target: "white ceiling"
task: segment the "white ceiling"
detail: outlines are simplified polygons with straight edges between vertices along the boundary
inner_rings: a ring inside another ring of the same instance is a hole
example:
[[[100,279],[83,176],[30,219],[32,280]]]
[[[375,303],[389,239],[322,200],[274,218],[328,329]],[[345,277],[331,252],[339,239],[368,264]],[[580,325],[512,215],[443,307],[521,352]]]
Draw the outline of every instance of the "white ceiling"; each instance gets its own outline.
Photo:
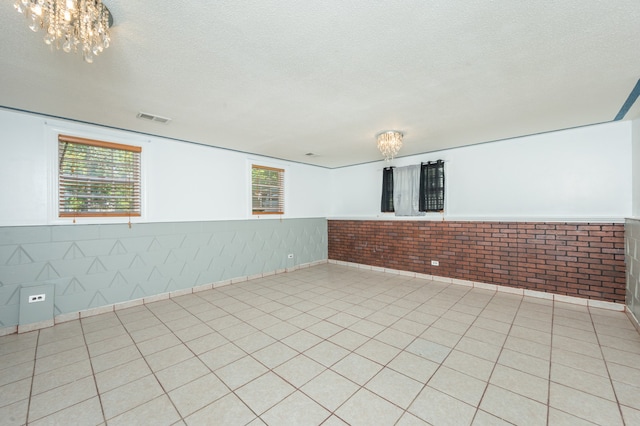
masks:
[[[636,0],[495,1],[490,0],[380,1],[221,0],[213,2],[154,2],[104,0],[114,17],[111,46],[89,66],[77,55],[53,51],[42,42],[43,32],[31,33],[25,21],[8,0],[0,4],[0,106],[333,168],[382,159],[375,145],[375,133],[396,128],[406,133],[401,156],[614,120],[640,78],[640,2]],[[148,122],[135,118],[140,111],[172,118],[170,125]],[[623,119],[640,118],[639,100]]]

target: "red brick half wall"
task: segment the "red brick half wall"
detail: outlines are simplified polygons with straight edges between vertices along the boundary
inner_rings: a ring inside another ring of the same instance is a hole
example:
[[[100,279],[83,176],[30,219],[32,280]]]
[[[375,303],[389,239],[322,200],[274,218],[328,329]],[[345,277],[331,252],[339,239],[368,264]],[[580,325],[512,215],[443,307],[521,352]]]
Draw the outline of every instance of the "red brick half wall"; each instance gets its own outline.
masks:
[[[625,303],[624,224],[610,223],[499,222],[407,221],[328,220],[328,254],[330,259],[484,283],[494,284],[592,299]],[[431,260],[439,261],[439,266],[431,266]]]

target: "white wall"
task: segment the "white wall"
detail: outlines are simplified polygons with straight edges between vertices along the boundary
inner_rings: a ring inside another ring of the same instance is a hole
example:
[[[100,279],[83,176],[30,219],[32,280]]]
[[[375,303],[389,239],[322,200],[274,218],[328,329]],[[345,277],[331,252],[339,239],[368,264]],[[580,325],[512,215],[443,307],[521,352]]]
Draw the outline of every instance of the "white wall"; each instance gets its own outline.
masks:
[[[398,167],[438,159],[445,159],[445,219],[493,220],[621,220],[632,212],[631,122],[616,122],[536,135],[397,159],[392,164]],[[386,164],[382,161],[374,163],[332,170],[332,202],[330,217],[394,218],[393,214],[380,214],[382,169]],[[441,220],[442,214],[429,214],[425,219]]]
[[[286,168],[286,217],[353,217],[394,219],[393,215],[380,213],[382,162],[331,170],[198,145],[47,118],[36,115],[0,109],[0,226],[33,225],[70,223],[70,219],[61,220],[56,216],[55,179],[56,131],[143,146],[144,200],[144,216],[133,221],[149,222],[250,219],[248,182],[251,162]],[[446,219],[618,220],[631,215],[640,216],[640,191],[640,120],[597,125],[397,159],[393,165],[401,166],[439,159],[446,160]],[[79,223],[106,223],[106,219],[95,220],[83,219]],[[441,214],[430,214],[425,219],[441,219]]]
[[[640,218],[640,119],[637,119],[632,122],[632,192],[632,218]]]
[[[193,221],[251,219],[249,185],[251,162],[285,168],[285,218],[324,217],[328,215],[329,187],[325,184],[331,170],[199,145],[48,118],[36,115],[0,109],[0,222],[0,226],[59,224],[70,223],[72,219],[58,219],[56,213],[55,164],[58,132],[84,137],[142,146],[143,190],[143,218],[132,218],[132,222]],[[126,219],[79,219],[78,223],[106,223],[127,221]]]

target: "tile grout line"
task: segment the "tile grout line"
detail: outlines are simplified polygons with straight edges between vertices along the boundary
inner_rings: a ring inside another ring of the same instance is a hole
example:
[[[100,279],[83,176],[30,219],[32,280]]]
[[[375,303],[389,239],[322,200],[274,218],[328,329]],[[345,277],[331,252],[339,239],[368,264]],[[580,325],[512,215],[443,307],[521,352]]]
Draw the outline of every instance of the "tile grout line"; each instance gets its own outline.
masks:
[[[96,376],[91,354],[89,348],[84,330],[84,325],[82,319],[78,319],[80,328],[82,335],[86,351],[89,359],[89,363],[91,370],[93,381],[96,391],[101,410],[103,420],[106,425],[107,422],[104,407],[102,400],[102,396],[97,383]]]
[[[28,399],[26,414],[25,419],[25,424],[28,425],[29,423],[29,415],[31,407],[33,389],[33,385],[35,378],[35,373],[37,361],[37,355],[40,337],[40,330],[37,330],[37,335],[35,345],[34,354],[33,356],[34,362],[32,370],[31,380]]]
[[[613,380],[609,368],[609,364],[606,359],[600,340],[599,334],[594,322],[590,307],[587,308],[596,339],[600,353],[602,357],[611,387],[614,395],[620,418],[624,424],[626,423],[624,419],[624,415],[622,409],[622,405],[619,399],[618,394],[614,385]]]
[[[494,362],[490,373],[486,381],[485,387],[479,400],[473,417],[471,423],[475,420],[477,416],[479,411],[481,411],[480,407],[488,389],[490,382],[503,351],[505,345],[513,326],[515,320],[524,300],[524,295],[520,297],[518,307],[515,312],[515,314],[509,325],[509,329],[505,335],[505,339],[500,348],[500,350]],[[494,300],[499,293],[496,291],[489,302],[485,306],[481,312],[476,315],[475,323],[480,316],[481,313],[485,311],[491,300]],[[496,417],[498,417],[496,414],[488,413]],[[500,418],[505,421],[508,420]]]

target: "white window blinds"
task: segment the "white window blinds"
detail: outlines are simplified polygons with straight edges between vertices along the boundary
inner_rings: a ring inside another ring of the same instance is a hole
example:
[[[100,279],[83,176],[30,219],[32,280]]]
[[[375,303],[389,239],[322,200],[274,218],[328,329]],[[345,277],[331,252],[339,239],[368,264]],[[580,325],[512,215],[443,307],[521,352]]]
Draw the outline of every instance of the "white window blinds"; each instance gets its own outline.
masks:
[[[284,170],[280,169],[256,165],[252,165],[252,214],[256,215],[269,214],[284,214]]]
[[[114,216],[141,216],[141,177],[140,170],[141,148],[139,147],[67,136],[59,135],[58,146],[59,217],[89,216],[93,217]]]

